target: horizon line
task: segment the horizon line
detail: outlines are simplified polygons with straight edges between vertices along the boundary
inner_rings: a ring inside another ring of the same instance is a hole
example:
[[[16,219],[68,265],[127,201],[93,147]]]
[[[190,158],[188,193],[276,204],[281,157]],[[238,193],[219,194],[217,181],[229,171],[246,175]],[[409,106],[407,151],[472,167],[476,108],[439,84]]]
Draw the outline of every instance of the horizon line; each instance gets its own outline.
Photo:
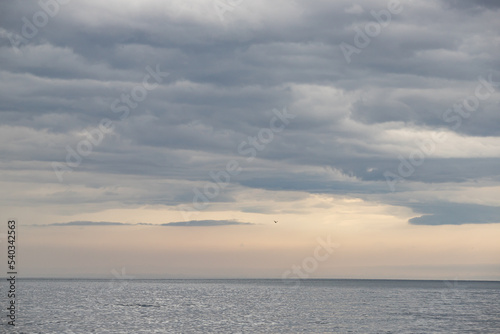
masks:
[[[289,282],[297,281],[342,280],[353,280],[376,281],[434,281],[473,282],[500,282],[500,279],[496,280],[488,279],[436,279],[427,278],[425,279],[407,278],[233,278],[160,278],[114,278],[104,277],[106,278],[98,277],[20,277],[16,276],[16,280],[107,280],[111,281],[156,280],[268,280],[291,281]],[[9,279],[6,275],[3,279]]]

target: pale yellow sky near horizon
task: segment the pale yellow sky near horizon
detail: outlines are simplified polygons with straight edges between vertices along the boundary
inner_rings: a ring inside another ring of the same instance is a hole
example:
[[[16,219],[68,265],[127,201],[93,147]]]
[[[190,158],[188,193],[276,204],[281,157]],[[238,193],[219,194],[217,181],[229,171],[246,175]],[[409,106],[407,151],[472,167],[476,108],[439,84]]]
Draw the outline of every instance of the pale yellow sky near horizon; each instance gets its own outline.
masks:
[[[410,225],[407,220],[417,215],[408,208],[368,202],[363,200],[326,195],[297,194],[295,200],[283,201],[279,196],[294,196],[288,193],[273,192],[278,199],[264,202],[249,198],[238,203],[229,210],[216,204],[191,219],[196,220],[235,220],[255,224],[247,225],[199,227],[130,225],[124,226],[33,226],[34,217],[22,214],[18,218],[18,265],[20,277],[84,277],[115,278],[113,272],[124,272],[130,278],[268,278],[298,278],[293,272],[294,265],[307,278],[359,278],[500,280],[500,272],[498,236],[500,232],[500,224],[478,224],[427,226]],[[172,221],[181,221],[175,207],[147,206],[135,208],[98,211],[60,217],[58,222],[79,221],[99,221],[160,224]],[[321,259],[315,258],[315,249],[321,244],[320,240],[330,239],[337,246],[331,254],[321,253]],[[241,208],[258,207],[265,213],[242,212]],[[53,217],[43,216],[42,224],[48,224]],[[2,271],[6,272],[5,261],[1,261]]]

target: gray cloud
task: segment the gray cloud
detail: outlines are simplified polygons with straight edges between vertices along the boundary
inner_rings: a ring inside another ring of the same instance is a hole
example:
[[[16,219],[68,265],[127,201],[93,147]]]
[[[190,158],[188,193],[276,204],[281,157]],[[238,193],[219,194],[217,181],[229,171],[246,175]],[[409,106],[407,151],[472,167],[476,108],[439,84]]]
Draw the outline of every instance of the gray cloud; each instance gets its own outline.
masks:
[[[192,220],[190,221],[173,222],[169,223],[161,224],[161,226],[165,226],[188,227],[204,227],[217,226],[240,225],[254,225],[253,223],[249,223],[241,222],[230,220]]]
[[[255,225],[252,223],[240,222],[232,220],[193,220],[189,221],[173,222],[161,224],[139,223],[131,223],[109,222],[80,221],[76,221],[59,223],[54,223],[46,225],[32,225],[35,226],[41,227],[52,226],[138,226],[142,225],[147,226],[163,226],[170,227],[168,226],[185,227],[206,227],[217,226],[240,225]]]
[[[55,223],[43,226],[116,226],[131,225],[129,224],[122,223],[116,222],[103,222],[83,221],[73,221],[71,222]]]
[[[500,223],[500,207],[473,204],[459,203],[439,203],[435,204],[423,203],[410,206],[420,213],[425,213],[424,215],[410,219],[409,223],[416,225],[451,225],[474,224]]]
[[[407,158],[417,146],[407,138],[414,132],[447,131],[476,141],[500,138],[499,89],[457,127],[443,120],[443,113],[474,92],[480,76],[492,75],[493,81],[500,81],[500,69],[498,34],[500,23],[497,2],[482,0],[403,3],[403,12],[391,16],[391,22],[347,63],[339,47],[341,43],[355,44],[356,28],[376,21],[370,11],[381,11],[387,7],[387,1],[357,1],[363,11],[346,11],[353,3],[347,0],[331,2],[298,1],[277,5],[261,2],[245,3],[229,14],[223,25],[212,8],[192,6],[177,16],[170,3],[160,2],[142,7],[140,11],[113,9],[97,1],[73,2],[63,6],[35,36],[13,49],[10,39],[22,34],[24,16],[30,20],[40,8],[37,1],[0,1],[0,127],[1,182],[18,182],[20,190],[1,199],[10,205],[21,204],[70,206],[74,203],[86,203],[100,208],[109,205],[178,205],[192,202],[194,188],[213,181],[208,172],[222,170],[229,159],[238,159],[245,172],[231,179],[231,186],[211,201],[232,203],[236,192],[246,188],[337,194],[356,197],[369,196],[374,200],[385,201],[389,192],[384,171],[398,172],[399,154]],[[499,185],[498,154],[477,154],[482,149],[465,149],[448,144],[457,151],[452,155],[430,156],[396,190],[409,193],[420,184],[466,183],[472,180],[491,185]],[[85,137],[84,130],[93,131],[104,117],[112,119],[114,127],[72,173],[65,174],[63,189],[52,171],[51,162],[65,162],[68,146],[74,150]],[[269,125],[273,108],[284,108],[298,116],[250,163],[238,151],[238,145]],[[142,83],[148,66],[157,66],[170,74],[123,119],[110,109],[113,103]],[[33,196],[28,188],[49,189],[46,197]],[[334,178],[320,169],[326,168],[337,171],[345,177]],[[487,150],[490,143],[476,145]]]
[[[498,1],[492,0],[444,0],[445,4],[446,4],[454,8],[461,9],[469,9],[467,10],[474,9],[486,8],[489,9],[496,10],[500,8],[500,4]]]

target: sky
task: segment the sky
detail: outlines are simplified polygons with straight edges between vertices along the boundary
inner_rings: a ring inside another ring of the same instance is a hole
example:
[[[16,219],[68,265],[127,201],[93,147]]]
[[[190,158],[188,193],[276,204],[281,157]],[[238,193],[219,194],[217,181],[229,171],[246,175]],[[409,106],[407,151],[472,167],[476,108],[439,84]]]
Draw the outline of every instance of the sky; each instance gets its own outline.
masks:
[[[500,2],[489,0],[279,1],[244,0],[142,1],[52,0],[30,1],[0,1],[0,247],[6,252],[7,220],[16,219],[18,268],[20,277],[185,278],[368,278],[500,280],[500,34]],[[0,270],[6,272],[6,261],[0,262]]]

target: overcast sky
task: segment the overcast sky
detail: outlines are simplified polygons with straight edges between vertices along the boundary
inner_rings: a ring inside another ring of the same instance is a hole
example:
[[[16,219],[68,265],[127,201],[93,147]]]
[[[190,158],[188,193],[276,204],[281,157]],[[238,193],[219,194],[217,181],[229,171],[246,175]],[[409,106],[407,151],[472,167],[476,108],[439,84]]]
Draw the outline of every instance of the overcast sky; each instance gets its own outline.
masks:
[[[315,1],[208,0],[190,1],[104,1],[54,0],[30,1],[0,1],[0,219],[19,221],[20,272],[28,276],[107,277],[123,268],[133,277],[282,277],[293,265],[303,267],[312,256],[318,263],[307,277],[500,279],[500,111],[500,2],[487,0]],[[328,238],[336,242],[335,251],[319,262],[314,249]]]

